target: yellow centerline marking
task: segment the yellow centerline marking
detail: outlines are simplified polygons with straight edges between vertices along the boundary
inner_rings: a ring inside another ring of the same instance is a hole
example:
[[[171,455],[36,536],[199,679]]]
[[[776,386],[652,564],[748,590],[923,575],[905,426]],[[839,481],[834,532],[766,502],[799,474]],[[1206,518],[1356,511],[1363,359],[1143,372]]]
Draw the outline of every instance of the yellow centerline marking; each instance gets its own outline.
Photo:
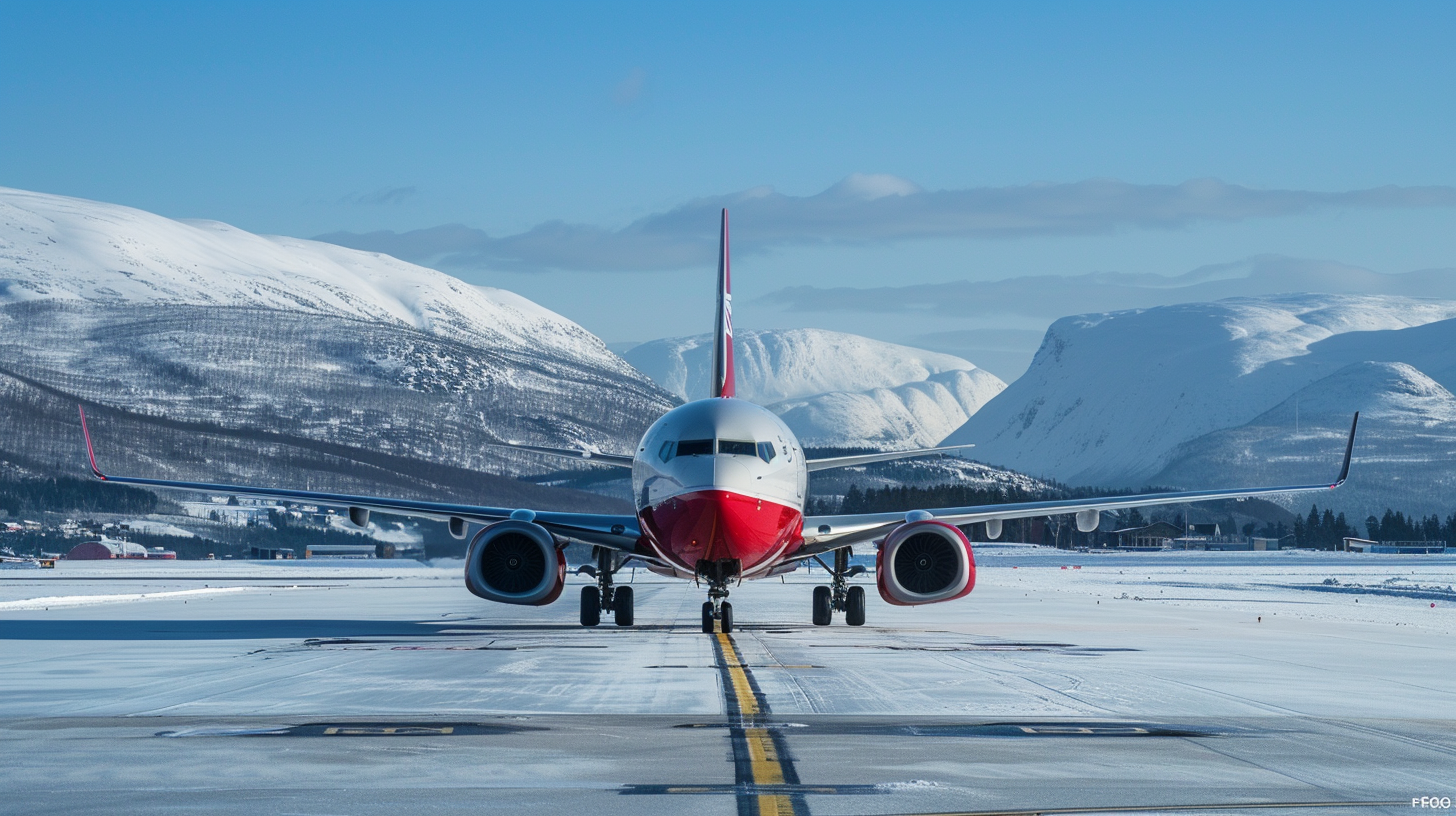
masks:
[[[741,716],[747,717],[759,715],[760,707],[742,663],[738,656],[736,648],[729,635],[720,632],[716,634],[728,670],[733,693]]]
[[[744,723],[743,736],[747,748],[750,773],[754,786],[784,785],[786,773],[769,729]],[[715,635],[728,673],[732,693],[741,719],[750,720],[762,712],[763,708],[753,688],[735,644],[729,635],[721,632]],[[787,795],[762,793],[756,797],[757,811],[763,816],[791,816],[794,811],[792,799]]]

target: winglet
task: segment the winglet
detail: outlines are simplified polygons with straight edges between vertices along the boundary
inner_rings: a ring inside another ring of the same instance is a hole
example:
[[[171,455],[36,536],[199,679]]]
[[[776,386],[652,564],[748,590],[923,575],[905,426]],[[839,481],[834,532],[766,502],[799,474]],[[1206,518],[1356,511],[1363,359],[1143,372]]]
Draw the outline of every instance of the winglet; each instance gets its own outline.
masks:
[[[1350,430],[1341,471],[1336,481],[1330,486],[1332,489],[1341,486],[1346,480],[1350,470],[1353,448],[1356,436],[1356,429],[1358,424],[1359,412],[1357,411],[1354,416]]]
[[[106,480],[107,478],[99,469],[97,465],[91,438],[84,411],[84,407],[78,404],[78,408],[91,469],[94,475],[101,480]]]
[[[712,397],[733,397],[735,393],[731,306],[731,283],[729,257],[729,235],[728,212],[726,208],[722,210],[718,275],[718,306],[714,339]]]

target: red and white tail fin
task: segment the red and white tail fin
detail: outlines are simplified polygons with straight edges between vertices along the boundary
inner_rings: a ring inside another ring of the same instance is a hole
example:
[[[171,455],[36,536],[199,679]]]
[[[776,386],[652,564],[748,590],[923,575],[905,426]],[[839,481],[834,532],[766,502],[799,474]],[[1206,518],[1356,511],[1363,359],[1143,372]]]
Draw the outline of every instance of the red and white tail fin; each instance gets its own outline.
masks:
[[[725,207],[722,213],[718,275],[718,302],[716,330],[714,339],[712,397],[733,397],[735,392],[731,308],[731,282],[729,256],[729,235],[728,212]]]

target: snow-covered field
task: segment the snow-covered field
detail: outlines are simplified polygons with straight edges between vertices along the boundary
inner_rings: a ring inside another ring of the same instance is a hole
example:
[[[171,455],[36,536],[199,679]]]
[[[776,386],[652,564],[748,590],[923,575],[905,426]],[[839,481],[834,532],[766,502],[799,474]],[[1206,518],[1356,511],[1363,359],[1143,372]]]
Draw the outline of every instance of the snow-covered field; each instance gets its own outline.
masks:
[[[583,629],[576,624],[576,576],[559,602],[539,609],[491,605],[467,595],[457,562],[317,561],[299,562],[65,563],[56,569],[0,572],[0,751],[8,760],[2,813],[65,812],[102,806],[109,812],[323,813],[464,812],[487,802],[508,812],[732,813],[757,801],[757,789],[736,787],[725,701],[733,695],[717,640],[697,632],[701,588],[625,572],[637,595],[637,627]],[[1452,794],[1456,749],[1455,557],[1272,552],[1105,555],[990,544],[979,551],[978,589],[961,602],[918,608],[890,607],[871,594],[867,627],[808,626],[810,592],[822,571],[734,588],[738,627],[730,640],[766,712],[803,808],[815,813],[961,812],[1079,806],[1406,801],[1412,796]]]

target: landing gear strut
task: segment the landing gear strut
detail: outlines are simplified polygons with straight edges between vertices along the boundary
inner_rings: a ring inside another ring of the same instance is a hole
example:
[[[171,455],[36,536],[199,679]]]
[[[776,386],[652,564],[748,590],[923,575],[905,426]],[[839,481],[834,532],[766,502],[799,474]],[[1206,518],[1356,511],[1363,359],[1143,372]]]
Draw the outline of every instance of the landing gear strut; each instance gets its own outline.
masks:
[[[584,565],[578,569],[578,574],[587,574],[596,578],[597,585],[583,587],[581,595],[580,625],[591,627],[599,624],[603,612],[612,612],[616,625],[624,627],[632,626],[634,622],[634,600],[632,586],[613,587],[613,575],[622,568],[617,552],[597,546],[594,550],[597,560],[597,566]]]
[[[834,611],[845,612],[845,623],[851,626],[862,626],[865,622],[865,593],[862,586],[848,586],[848,579],[865,572],[864,567],[849,564],[851,548],[846,547],[834,550],[834,564],[832,568],[819,558],[815,558],[831,575],[831,586],[819,586],[814,588],[812,618],[814,625],[823,626],[831,624]]]
[[[731,603],[726,600],[729,596],[728,583],[738,577],[741,571],[741,562],[731,559],[724,559],[717,561],[699,561],[697,565],[697,574],[700,580],[706,580],[709,586],[709,600],[704,603],[702,609],[702,632],[713,635],[717,622],[717,632],[730,633],[733,629],[733,609]]]

